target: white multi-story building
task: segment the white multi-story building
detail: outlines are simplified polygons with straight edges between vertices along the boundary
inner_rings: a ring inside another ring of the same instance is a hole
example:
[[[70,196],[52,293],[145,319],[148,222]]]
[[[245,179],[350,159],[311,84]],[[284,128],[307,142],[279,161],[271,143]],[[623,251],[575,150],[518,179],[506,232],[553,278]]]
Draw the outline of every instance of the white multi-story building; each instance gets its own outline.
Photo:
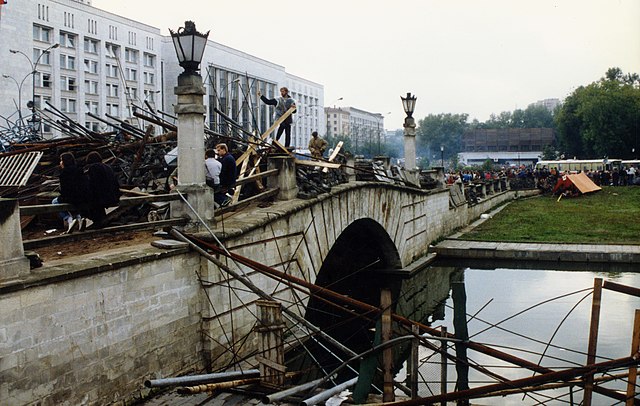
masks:
[[[177,83],[177,75],[181,72],[170,37],[163,36],[158,28],[92,7],[90,0],[23,0],[10,2],[0,8],[0,54],[2,77],[0,81],[0,131],[5,130],[22,115],[26,123],[50,102],[61,113],[57,118],[61,120],[69,119],[98,132],[113,130],[103,121],[128,120],[134,123],[133,106],[146,107],[147,103],[153,108],[171,115],[176,100],[173,90]],[[292,128],[292,144],[306,148],[312,130],[325,133],[325,122],[320,107],[324,104],[324,89],[322,85],[286,72],[284,67],[209,40],[201,67],[206,90],[207,121],[209,128],[217,132],[227,132],[228,128],[218,111],[233,119],[252,134],[264,131],[272,124],[273,107],[259,103],[258,90],[268,97],[279,96],[279,87],[287,86],[298,105]],[[40,130],[47,139],[62,134],[54,123],[44,123]],[[36,114],[26,104],[35,100]],[[206,32],[208,27],[196,26],[199,31]]]
[[[380,149],[380,145],[386,142],[386,132],[384,129],[384,116],[379,113],[372,113],[352,107],[328,107],[324,109],[326,121],[327,136],[344,136],[350,138],[352,141],[353,152],[357,154],[363,154],[371,156],[376,155]]]

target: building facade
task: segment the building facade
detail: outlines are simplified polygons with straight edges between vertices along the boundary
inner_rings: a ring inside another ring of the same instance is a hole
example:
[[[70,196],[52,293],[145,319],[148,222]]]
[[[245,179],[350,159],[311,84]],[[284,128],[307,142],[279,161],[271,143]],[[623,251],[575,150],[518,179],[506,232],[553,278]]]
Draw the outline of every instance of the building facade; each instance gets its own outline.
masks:
[[[176,98],[172,91],[177,83],[177,76],[181,72],[170,37],[163,36],[158,28],[92,7],[89,0],[25,0],[9,3],[0,8],[0,52],[3,76],[0,80],[0,115],[4,124],[0,128],[5,137],[14,122],[38,127],[38,132],[46,139],[64,134],[55,121],[75,121],[93,131],[102,132],[113,130],[105,121],[113,123],[113,119],[124,120],[142,126],[133,116],[134,106],[150,107],[172,115]],[[249,132],[260,133],[268,128],[273,120],[273,107],[259,103],[258,89],[268,97],[277,97],[279,87],[287,86],[298,105],[292,128],[292,143],[299,147],[306,147],[312,131],[325,132],[325,121],[319,107],[324,103],[324,89],[322,85],[286,72],[284,67],[209,40],[201,66],[206,90],[207,124],[213,131],[227,131],[229,124],[222,121],[219,111],[235,120]],[[53,120],[40,120],[39,109],[60,110]],[[35,109],[26,105],[30,100],[35,100]],[[197,27],[199,31],[206,32],[208,27]]]
[[[357,155],[362,155],[373,156],[378,154],[380,150],[380,145],[386,143],[386,132],[384,128],[384,116],[379,113],[373,113],[352,107],[327,107],[324,109],[326,122],[326,136],[338,137],[342,136],[350,139],[352,144],[353,153]]]
[[[545,146],[554,144],[554,131],[550,128],[533,128],[529,129],[517,128],[508,128],[506,129],[478,129],[467,131],[462,135],[462,151],[459,155],[461,163],[469,165],[480,165],[488,159],[499,165],[530,165],[538,161]]]

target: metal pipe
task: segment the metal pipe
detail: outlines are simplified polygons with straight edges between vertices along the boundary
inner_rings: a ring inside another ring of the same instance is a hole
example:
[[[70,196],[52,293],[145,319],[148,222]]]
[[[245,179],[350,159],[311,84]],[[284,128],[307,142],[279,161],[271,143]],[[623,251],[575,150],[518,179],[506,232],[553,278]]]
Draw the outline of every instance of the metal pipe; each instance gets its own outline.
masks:
[[[316,385],[322,382],[325,378],[321,378],[306,383],[301,385],[295,386],[291,388],[278,392],[263,396],[262,401],[265,404],[271,404],[280,401],[285,398],[296,394],[312,388]]]
[[[244,385],[259,383],[261,378],[246,378],[248,379],[243,379],[224,382],[206,384],[184,387],[177,389],[177,393],[182,395],[191,394],[195,394],[205,392],[213,392],[219,390],[228,389]]]
[[[301,402],[301,406],[310,406],[315,405],[329,398],[334,395],[339,393],[348,388],[356,384],[358,379],[359,378],[355,377],[332,388],[322,392],[316,395]]]
[[[251,370],[216,373],[200,375],[194,375],[179,377],[145,380],[144,385],[149,388],[154,387],[181,386],[191,386],[210,383],[225,382],[235,380],[238,378],[254,378],[260,375],[259,370],[255,369],[249,369]]]

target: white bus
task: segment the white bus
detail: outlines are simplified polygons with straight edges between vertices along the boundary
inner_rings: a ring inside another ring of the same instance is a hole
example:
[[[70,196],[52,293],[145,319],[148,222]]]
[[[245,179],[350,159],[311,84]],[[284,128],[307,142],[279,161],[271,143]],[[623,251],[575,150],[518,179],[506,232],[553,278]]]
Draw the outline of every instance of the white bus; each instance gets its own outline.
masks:
[[[604,169],[610,171],[616,168],[620,169],[623,165],[623,161],[619,159],[582,160],[573,159],[569,159],[565,160],[541,160],[536,163],[535,168],[539,170],[543,169],[545,167],[549,170],[553,168],[557,169],[561,173],[566,171],[574,173],[584,171],[600,171]]]

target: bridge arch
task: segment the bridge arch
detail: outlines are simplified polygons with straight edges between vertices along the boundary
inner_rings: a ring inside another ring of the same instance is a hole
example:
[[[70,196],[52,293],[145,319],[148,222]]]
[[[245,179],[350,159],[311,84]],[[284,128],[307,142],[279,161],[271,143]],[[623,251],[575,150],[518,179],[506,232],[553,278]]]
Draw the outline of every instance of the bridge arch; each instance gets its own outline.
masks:
[[[401,284],[397,277],[390,277],[390,270],[402,268],[401,258],[393,241],[383,226],[373,219],[363,218],[350,223],[340,234],[327,254],[317,275],[315,284],[337,292],[354,299],[376,306],[380,306],[380,292],[383,287],[392,289],[393,296],[397,297]],[[355,318],[348,307],[337,308],[315,297],[310,297],[306,309],[305,318],[324,331],[356,352],[360,352],[371,347],[377,314],[369,319]],[[331,364],[331,356],[327,356],[327,363]]]

